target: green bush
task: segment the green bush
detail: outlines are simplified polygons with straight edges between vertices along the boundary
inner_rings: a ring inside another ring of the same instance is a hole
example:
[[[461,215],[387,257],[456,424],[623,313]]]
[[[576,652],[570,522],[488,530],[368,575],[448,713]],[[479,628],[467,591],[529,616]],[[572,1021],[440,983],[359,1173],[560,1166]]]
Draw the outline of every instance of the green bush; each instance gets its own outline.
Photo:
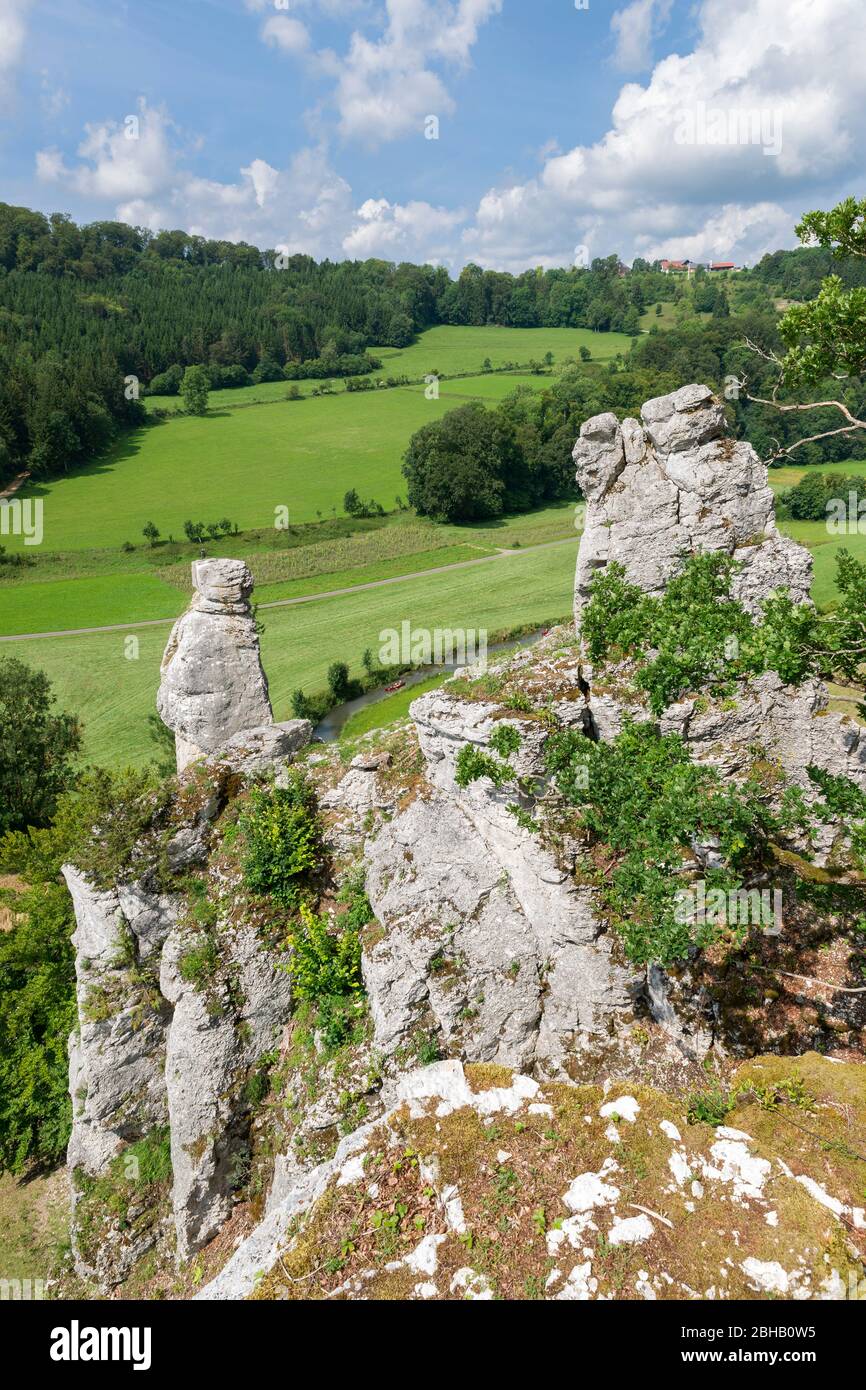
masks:
[[[788,684],[802,681],[807,675],[832,676],[835,672],[855,679],[866,656],[866,567],[842,549],[837,556],[837,582],[840,598],[833,612],[823,615],[811,606],[797,604],[781,589],[763,603],[761,619],[755,624],[740,602],[731,598],[731,585],[739,567],[733,558],[721,552],[695,554],[659,598],[626,581],[624,567],[614,561],[595,577],[590,587],[590,600],[581,618],[590,660],[597,666],[609,657],[628,656],[637,660],[636,685],[648,693],[651,710],[656,714],[688,691],[704,690],[717,697],[731,693],[735,680],[774,669]]]
[[[514,777],[514,770],[472,744],[466,744],[459,750],[455,770],[455,781],[458,786],[467,787],[469,783],[487,776],[497,787],[501,787]]]
[[[74,957],[70,939],[75,923],[68,891],[61,883],[42,881],[34,884],[11,905],[23,918],[0,936],[0,1172],[23,1173],[30,1163],[47,1167],[63,1160],[71,1125],[71,1106],[68,1091],[67,1040],[76,1023]]]
[[[299,911],[299,920],[289,937],[292,953],[288,969],[297,999],[311,1003],[318,1008],[318,1025],[329,1048],[337,1048],[346,1041],[359,1014],[360,996],[363,989],[361,970],[361,946],[358,928],[345,915],[332,925],[327,917],[314,913],[302,902]]]
[[[295,909],[322,855],[322,829],[315,793],[301,771],[293,768],[287,788],[257,788],[252,790],[248,807],[239,818],[238,825],[245,844],[243,870],[245,883],[252,892],[269,896],[285,907]]]
[[[33,670],[15,658],[4,658],[0,663],[0,833],[46,825],[55,811],[58,797],[72,780],[72,765],[80,747],[81,735],[77,720],[69,714],[55,713],[52,708],[54,701],[50,682],[43,672]]]
[[[718,929],[709,921],[695,928],[677,911],[683,856],[693,845],[717,839],[726,868],[706,871],[707,887],[729,890],[741,888],[744,874],[766,858],[768,836],[782,827],[763,802],[763,789],[750,781],[738,786],[724,784],[716,769],[693,764],[683,740],[677,735],[661,735],[652,724],[628,724],[611,743],[595,743],[574,729],[551,735],[545,750],[545,763],[565,801],[579,809],[579,826],[591,843],[603,845],[616,864],[600,892],[632,963],[656,961],[666,965],[685,956],[691,944],[706,945],[714,939]]]

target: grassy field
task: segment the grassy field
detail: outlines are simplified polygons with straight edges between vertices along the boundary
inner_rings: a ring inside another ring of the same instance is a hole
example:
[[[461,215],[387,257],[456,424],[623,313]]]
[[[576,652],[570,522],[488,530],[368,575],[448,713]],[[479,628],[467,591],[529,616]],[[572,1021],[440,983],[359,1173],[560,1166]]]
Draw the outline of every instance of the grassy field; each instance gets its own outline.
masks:
[[[343,497],[350,487],[390,508],[406,490],[400,462],[413,432],[457,406],[460,397],[444,391],[438,400],[427,400],[422,389],[407,388],[366,395],[341,395],[289,404],[260,405],[245,411],[211,410],[206,417],[186,417],[137,430],[89,468],[47,484],[33,484],[20,494],[41,497],[44,503],[45,548],[53,551],[120,547],[124,542],[141,543],[143,525],[152,520],[164,536],[182,537],[184,520],[216,521],[226,516],[242,530],[273,526],[276,507],[288,507],[291,521],[302,524],[342,510]],[[468,401],[479,384],[480,399],[495,400],[502,383],[485,376],[452,383]],[[22,540],[9,536],[9,549],[24,549]]]
[[[632,339],[622,333],[596,333],[588,329],[554,328],[535,329],[490,327],[462,327],[440,326],[421,334],[417,342],[404,349],[372,348],[371,352],[384,362],[379,376],[397,375],[420,376],[434,372],[449,373],[479,371],[487,358],[494,369],[512,362],[523,366],[533,360],[541,360],[549,350],[559,364],[566,357],[577,358],[582,345],[590,350],[593,360],[608,361],[619,352],[627,353]]]
[[[496,552],[479,546],[455,545],[422,552],[358,568],[353,567],[344,571],[263,585],[255,591],[256,602],[261,604],[294,599],[416,574],[428,570],[476,561]]]
[[[9,635],[105,625],[118,623],[176,617],[186,607],[185,593],[154,576],[132,575],[70,580],[53,583],[36,583],[0,589],[0,634]]]
[[[545,367],[542,372],[499,371],[482,374],[450,377],[446,375],[440,382],[440,393],[458,394],[467,383],[473,383],[472,398],[502,398],[517,386],[527,385],[537,390],[549,383],[557,369]],[[265,383],[254,386],[229,389],[211,393],[209,400],[210,410],[233,409],[261,404],[286,403],[291,383],[281,381]],[[154,396],[145,398],[145,407],[151,415],[159,409],[176,415],[184,410],[184,403],[181,396]],[[299,387],[302,397],[307,398],[320,383],[312,381],[294,383]],[[332,383],[335,394],[346,394],[344,381],[335,378]],[[425,381],[412,382],[413,389],[423,392],[426,388]],[[609,360],[606,352],[595,359],[601,361]],[[375,379],[384,378],[382,372],[370,374]],[[383,395],[385,390],[404,388],[385,388],[376,394]],[[595,335],[603,338],[613,335]],[[389,371],[388,375],[398,375]]]
[[[449,673],[443,673],[432,677],[415,685],[387,696],[356,712],[344,725],[340,738],[341,743],[349,743],[367,733],[386,727],[407,716],[412,702],[417,698],[439,687],[448,677]]]
[[[367,375],[377,380],[395,376],[421,377],[433,372],[445,374],[481,372],[487,359],[492,368],[502,368],[511,362],[522,367],[534,360],[541,361],[549,350],[559,364],[567,357],[579,358],[580,347],[588,347],[593,360],[604,362],[629,350],[631,339],[622,333],[596,333],[590,330],[562,328],[529,329],[490,327],[439,326],[421,334],[417,342],[406,348],[374,347],[369,351],[382,362],[382,367]],[[289,382],[281,381],[211,393],[211,406],[215,408],[285,400]],[[149,411],[160,409],[172,411],[182,410],[183,402],[178,396],[151,396],[144,401]],[[318,383],[312,380],[296,382],[303,396],[309,395]],[[338,379],[334,379],[337,391],[344,389]]]
[[[0,1278],[47,1282],[57,1274],[68,1252],[69,1240],[69,1205],[68,1178],[65,1168],[59,1168],[50,1173],[30,1176],[26,1179],[18,1179],[7,1173],[0,1177]]]
[[[812,596],[818,607],[824,606],[837,597],[836,578],[836,557],[841,549],[847,549],[857,561],[866,563],[866,535],[837,536],[829,534],[824,522],[781,521],[779,529],[810,549],[813,555],[814,569]]]
[[[409,620],[415,627],[485,629],[491,634],[525,625],[546,623],[570,613],[576,544],[517,555],[431,577],[407,579],[392,586],[263,613],[262,651],[277,719],[290,717],[290,693],[300,686],[311,692],[324,686],[329,663],[345,659],[356,673],[366,647],[380,648],[380,632]],[[128,660],[124,633],[24,641],[0,649],[46,672],[53,682],[60,706],[83,716],[87,757],[117,765],[146,762],[155,752],[148,735],[147,716],[153,711],[160,663],[169,629],[160,627],[140,630],[138,660]]]
[[[816,471],[823,474],[830,473],[866,478],[866,460],[852,459],[837,463],[802,466],[793,464],[769,469],[769,482],[774,491],[778,493],[794,486],[808,473]]]

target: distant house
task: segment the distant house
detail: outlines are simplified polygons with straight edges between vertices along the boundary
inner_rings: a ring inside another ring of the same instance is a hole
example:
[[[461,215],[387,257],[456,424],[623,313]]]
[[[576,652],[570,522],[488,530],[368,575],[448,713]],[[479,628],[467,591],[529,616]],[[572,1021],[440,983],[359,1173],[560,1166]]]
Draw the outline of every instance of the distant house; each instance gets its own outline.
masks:
[[[662,273],[669,274],[685,274],[688,276],[692,275],[696,270],[701,268],[699,264],[687,259],[681,261],[664,259],[659,262]]]
[[[732,262],[711,262],[708,269],[712,272],[725,271],[730,272],[739,270],[736,264]]]

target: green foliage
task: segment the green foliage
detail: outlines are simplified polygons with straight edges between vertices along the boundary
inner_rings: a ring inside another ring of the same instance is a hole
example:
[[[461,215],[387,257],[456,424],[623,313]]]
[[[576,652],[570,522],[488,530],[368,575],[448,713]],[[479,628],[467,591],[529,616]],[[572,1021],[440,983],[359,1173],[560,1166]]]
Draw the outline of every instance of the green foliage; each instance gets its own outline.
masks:
[[[719,695],[730,693],[732,679],[749,668],[743,652],[751,646],[752,621],[741,605],[730,599],[730,584],[736,569],[735,562],[721,551],[691,556],[681,575],[672,580],[659,598],[626,581],[624,567],[615,561],[597,574],[590,587],[590,601],[582,615],[582,631],[587,643],[590,660],[597,665],[613,654],[640,658],[652,650],[653,656],[640,667],[636,684],[649,695],[651,708],[656,715],[687,690],[706,690]]]
[[[296,909],[322,854],[322,829],[315,792],[300,769],[291,769],[287,787],[254,788],[251,792],[249,804],[239,818],[238,825],[245,844],[243,867],[245,883],[252,892],[269,896],[286,908]]]
[[[520,748],[522,741],[519,730],[513,725],[501,723],[495,729],[490,738],[490,746],[502,757],[506,759]]]
[[[183,397],[186,411],[191,415],[203,415],[207,412],[210,383],[206,370],[201,366],[189,366],[185,372],[181,385],[181,393]]]
[[[506,511],[518,510],[532,500],[513,429],[507,420],[477,404],[471,404],[450,412],[441,419],[425,426],[413,436],[405,456],[403,473],[407,481],[409,502],[420,513],[438,521],[453,522],[497,517]]]
[[[192,946],[182,953],[178,961],[178,969],[183,979],[198,989],[204,989],[212,981],[219,964],[219,950],[216,942],[210,934],[202,933],[200,939]]]
[[[164,858],[165,844],[171,834],[171,827],[161,824],[172,797],[172,784],[162,781],[152,765],[141,770],[127,769],[114,773],[102,768],[90,769],[79,777],[74,794],[61,799],[55,823],[70,842],[68,858],[98,886],[106,888],[114,885],[124,872],[129,873],[135,860],[140,870],[155,869],[161,882],[167,886],[169,875]]]
[[[358,930],[345,915],[332,924],[327,917],[315,913],[302,903],[299,910],[299,920],[290,933],[289,942],[292,952],[288,968],[296,998],[314,1004],[318,1010],[318,1024],[327,1047],[335,1049],[348,1040],[362,1006],[361,945]]]
[[[169,1131],[167,1127],[158,1127],[127,1147],[113,1159],[107,1171],[97,1178],[77,1167],[73,1172],[73,1181],[78,1193],[75,1218],[77,1241],[86,1259],[94,1261],[108,1225],[113,1225],[121,1230],[144,1230],[153,1226],[159,1215],[161,1202],[167,1194],[172,1175]]]
[[[53,713],[51,685],[44,673],[31,669],[15,658],[0,659],[0,834],[10,830],[22,830],[29,825],[44,826],[54,813],[58,796],[71,781],[73,761],[80,748],[81,734],[77,721],[72,715]]]
[[[712,921],[692,925],[679,910],[677,895],[684,855],[694,844],[718,841],[726,868],[705,874],[709,888],[739,889],[747,871],[765,861],[769,835],[779,829],[780,821],[766,808],[757,784],[726,785],[714,768],[692,764],[686,745],[678,735],[661,735],[652,724],[628,725],[611,743],[595,743],[573,729],[552,735],[545,748],[545,763],[565,801],[579,810],[579,827],[591,843],[603,845],[616,864],[600,891],[630,960],[639,965],[654,960],[666,965],[684,957],[692,944],[707,945],[719,930]]]
[[[855,500],[853,511],[855,516],[864,490],[864,478],[835,472],[807,471],[795,486],[781,495],[777,502],[777,516],[788,516],[795,520],[811,520],[825,522],[834,517],[835,509],[832,505],[828,508],[828,504],[842,503],[846,513],[846,522],[850,498],[853,492]]]
[[[349,669],[347,664],[343,662],[335,662],[330,665],[327,673],[328,687],[336,703],[341,703],[349,697],[350,689]]]
[[[795,604],[781,589],[764,602],[761,620],[756,625],[741,604],[730,597],[731,584],[738,567],[735,560],[720,551],[693,555],[659,598],[626,581],[624,567],[614,562],[594,577],[581,625],[591,660],[598,665],[609,657],[629,656],[638,660],[637,686],[647,692],[652,713],[658,714],[687,691],[704,691],[718,698],[731,694],[736,680],[773,669],[788,683],[797,683],[810,674],[855,676],[866,655],[866,567],[841,549],[837,557],[839,601],[833,613],[823,615],[808,605]]]
[[[31,1164],[50,1166],[62,1160],[71,1126],[71,1109],[68,1091],[67,1040],[76,1022],[74,956],[70,938],[75,925],[70,898],[63,884],[40,878],[21,895],[6,900],[22,918],[0,935],[0,1172],[22,1173]]]
[[[170,1145],[170,1134],[167,1127],[160,1127],[153,1130],[142,1139],[128,1146],[120,1157],[127,1171],[134,1170],[137,1174],[136,1181],[146,1186],[161,1186],[167,1184],[172,1176],[172,1169]]]
[[[687,1122],[692,1125],[701,1123],[716,1127],[724,1124],[734,1107],[734,1101],[719,1088],[703,1092],[689,1094],[687,1105]]]
[[[514,778],[514,771],[505,764],[494,758],[473,744],[466,744],[459,750],[455,771],[455,781],[458,786],[465,787],[474,781],[487,776],[499,788]]]
[[[842,822],[851,838],[851,846],[855,862],[860,869],[866,871],[866,794],[849,778],[834,775],[823,769],[810,765],[807,769],[808,778],[821,794],[823,804],[817,807],[815,812],[821,820],[838,820]]]
[[[363,862],[347,876],[337,896],[338,903],[346,906],[346,912],[341,920],[341,924],[357,932],[375,918],[365,890],[365,872]]]

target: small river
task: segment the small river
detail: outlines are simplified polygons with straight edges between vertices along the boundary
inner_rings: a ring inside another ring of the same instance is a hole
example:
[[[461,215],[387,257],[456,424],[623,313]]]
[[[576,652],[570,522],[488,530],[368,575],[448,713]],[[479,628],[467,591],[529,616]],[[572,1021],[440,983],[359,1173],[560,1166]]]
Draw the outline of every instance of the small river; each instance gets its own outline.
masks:
[[[357,712],[386,698],[393,693],[379,688],[338,706],[331,710],[315,729],[314,736],[325,742],[332,742],[337,740],[349,719]],[[421,684],[437,674],[444,674],[457,668],[451,665],[421,667],[401,677],[403,690]],[[521,638],[493,644],[488,648],[488,656],[535,645],[548,629],[539,629]]]

